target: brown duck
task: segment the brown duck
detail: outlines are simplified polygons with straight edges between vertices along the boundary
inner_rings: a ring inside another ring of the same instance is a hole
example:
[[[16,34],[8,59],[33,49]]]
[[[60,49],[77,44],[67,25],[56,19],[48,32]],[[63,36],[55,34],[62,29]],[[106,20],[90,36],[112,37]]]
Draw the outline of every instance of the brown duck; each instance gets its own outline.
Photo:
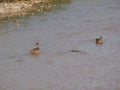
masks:
[[[101,35],[100,37],[96,39],[96,44],[98,45],[102,45],[103,43],[103,39]]]
[[[35,45],[36,45],[36,48],[34,48],[31,50],[30,51],[31,54],[35,55],[39,55],[40,53],[39,43],[37,41]]]

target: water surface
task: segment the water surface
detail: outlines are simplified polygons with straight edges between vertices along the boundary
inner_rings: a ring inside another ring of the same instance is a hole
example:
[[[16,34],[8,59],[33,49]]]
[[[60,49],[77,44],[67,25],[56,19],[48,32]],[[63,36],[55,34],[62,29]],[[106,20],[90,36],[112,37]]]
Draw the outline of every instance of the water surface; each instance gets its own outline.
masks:
[[[119,61],[120,55],[120,19],[119,21],[120,13],[120,0],[74,0],[67,4],[63,3],[59,5],[51,11],[46,13],[33,15],[25,18],[21,18],[3,22],[0,28],[0,90],[119,90],[120,88],[120,59]],[[40,43],[40,47],[41,53],[39,57],[35,57],[30,54],[29,50],[33,48],[36,41]],[[101,46],[97,46],[94,40],[100,36],[102,36],[104,40],[104,44]],[[78,50],[81,52],[70,52],[70,50]]]

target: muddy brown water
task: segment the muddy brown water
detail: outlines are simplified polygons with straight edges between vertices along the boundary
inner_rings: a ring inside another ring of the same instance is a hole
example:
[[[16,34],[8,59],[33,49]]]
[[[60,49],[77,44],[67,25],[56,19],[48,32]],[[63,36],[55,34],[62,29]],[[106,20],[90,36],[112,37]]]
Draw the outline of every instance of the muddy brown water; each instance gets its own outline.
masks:
[[[0,27],[0,90],[120,90],[120,18],[119,20],[120,14],[120,0],[75,0],[68,4],[62,4],[57,8],[45,14],[40,14],[29,16],[31,17],[17,19],[19,24],[18,25],[12,20],[4,22]],[[40,47],[41,53],[38,57],[30,55],[29,51],[33,48],[36,41],[40,43]],[[104,42],[102,46],[95,45],[95,39],[100,36],[104,37],[103,38]],[[75,50],[81,52],[70,52],[70,50]]]

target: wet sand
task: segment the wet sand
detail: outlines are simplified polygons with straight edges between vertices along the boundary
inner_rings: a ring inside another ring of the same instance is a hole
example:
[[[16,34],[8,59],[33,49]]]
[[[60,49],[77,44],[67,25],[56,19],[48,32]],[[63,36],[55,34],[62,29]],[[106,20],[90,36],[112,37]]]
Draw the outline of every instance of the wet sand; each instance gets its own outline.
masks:
[[[8,25],[8,26],[0,28],[0,33],[4,33],[0,35],[0,90],[120,90],[120,30],[120,19],[119,21],[120,13],[120,0],[91,0],[87,1],[81,0],[75,0],[74,2],[68,5],[63,6],[65,10],[60,10],[54,11],[42,16],[33,16],[29,17],[27,26]],[[40,47],[41,53],[39,57],[32,56],[29,52],[34,46],[35,41],[40,42]],[[95,39],[99,37],[99,36],[103,36],[104,44],[101,46],[97,46],[95,43]],[[81,52],[71,52],[71,50],[77,50]]]

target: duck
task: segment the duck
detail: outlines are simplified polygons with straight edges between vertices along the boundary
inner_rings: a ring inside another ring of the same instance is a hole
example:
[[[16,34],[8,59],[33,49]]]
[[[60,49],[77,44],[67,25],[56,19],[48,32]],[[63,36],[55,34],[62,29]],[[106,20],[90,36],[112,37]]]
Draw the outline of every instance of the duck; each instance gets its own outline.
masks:
[[[96,44],[98,45],[102,45],[103,43],[103,39],[101,35],[100,37],[96,39]]]
[[[33,55],[39,55],[40,53],[39,43],[37,41],[35,45],[36,45],[36,47],[30,50],[30,53]]]

